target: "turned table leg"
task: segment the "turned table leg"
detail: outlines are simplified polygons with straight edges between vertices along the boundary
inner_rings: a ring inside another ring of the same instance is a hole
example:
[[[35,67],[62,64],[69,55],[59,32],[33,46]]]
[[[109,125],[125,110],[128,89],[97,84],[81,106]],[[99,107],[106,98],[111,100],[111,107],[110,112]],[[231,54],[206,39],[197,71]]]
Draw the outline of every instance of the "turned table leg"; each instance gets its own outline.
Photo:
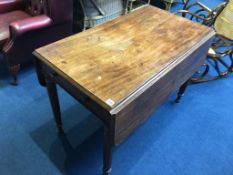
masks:
[[[48,77],[46,77],[46,85],[49,98],[52,108],[54,117],[57,127],[57,128],[59,132],[63,132],[63,130],[61,116],[59,101],[57,91],[56,85],[52,79]]]
[[[177,97],[175,101],[177,103],[179,103],[181,98],[184,96],[185,90],[186,90],[188,85],[190,81],[189,79],[188,81],[187,81],[180,87]]]
[[[112,156],[113,142],[113,138],[111,133],[111,129],[107,127],[105,127],[104,134],[104,144],[103,161],[103,175],[110,175],[111,170]]]

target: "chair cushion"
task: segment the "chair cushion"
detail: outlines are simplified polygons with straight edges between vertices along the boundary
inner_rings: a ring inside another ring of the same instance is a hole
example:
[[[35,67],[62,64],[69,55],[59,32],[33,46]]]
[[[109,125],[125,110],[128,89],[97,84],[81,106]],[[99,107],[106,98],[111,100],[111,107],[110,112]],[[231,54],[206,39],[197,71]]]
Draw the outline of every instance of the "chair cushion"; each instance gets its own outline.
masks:
[[[10,23],[28,18],[32,17],[31,16],[23,11],[11,11],[13,12],[9,12],[4,14],[0,14],[0,49],[1,51],[3,47],[5,42],[6,42],[10,35],[9,32],[9,27]]]

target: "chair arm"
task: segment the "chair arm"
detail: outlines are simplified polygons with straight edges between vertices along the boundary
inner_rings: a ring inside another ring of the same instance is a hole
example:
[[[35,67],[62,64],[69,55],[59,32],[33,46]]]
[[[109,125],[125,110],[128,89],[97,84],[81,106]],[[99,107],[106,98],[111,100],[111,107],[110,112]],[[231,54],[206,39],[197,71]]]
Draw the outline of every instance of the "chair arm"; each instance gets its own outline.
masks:
[[[25,0],[0,0],[0,14],[9,12],[15,10],[21,10],[25,8],[26,7],[27,1]]]
[[[184,6],[183,10],[188,10],[192,8],[198,9],[196,8],[201,9],[209,13],[212,13],[212,9],[209,8],[205,5],[200,2],[195,2],[192,4],[185,4],[185,8]]]
[[[51,25],[52,23],[52,19],[45,15],[39,15],[41,16],[37,16],[33,17],[18,21],[14,22],[10,24],[10,28],[11,38],[13,38],[13,39],[24,34],[28,32],[30,32],[44,28],[45,28]]]
[[[176,15],[181,14],[182,16],[183,17],[188,18],[193,21],[200,23],[207,26],[212,26],[214,21],[214,17],[210,14],[209,15],[209,11],[208,14],[204,14],[201,12],[208,12],[206,11],[204,10],[206,9],[201,9],[203,8],[199,9],[194,12],[193,12],[186,10],[180,10],[174,13]],[[186,16],[189,15],[191,16]]]
[[[182,13],[182,15],[184,18],[186,14],[190,14],[191,16],[191,13],[196,15],[200,16],[200,13],[202,13],[202,17],[208,17],[212,16],[213,10],[209,8],[203,4],[199,2],[195,2],[192,4],[185,4],[184,8],[182,8],[184,9],[177,12],[175,12],[175,14]],[[204,13],[206,14],[203,14]]]
[[[186,10],[181,10],[177,11],[174,13],[175,15],[182,14],[182,16],[187,14],[191,15],[191,19],[192,18],[194,17],[200,20],[207,21],[205,22],[212,20],[212,18],[208,17],[199,16],[199,15]]]

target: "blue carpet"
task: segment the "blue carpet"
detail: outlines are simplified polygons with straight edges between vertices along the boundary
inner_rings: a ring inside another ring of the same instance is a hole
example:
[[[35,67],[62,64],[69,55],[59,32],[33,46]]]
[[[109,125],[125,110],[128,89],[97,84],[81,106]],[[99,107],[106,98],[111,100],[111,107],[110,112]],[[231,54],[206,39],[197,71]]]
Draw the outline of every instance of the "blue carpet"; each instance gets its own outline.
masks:
[[[114,149],[113,166],[112,175],[233,175],[233,116],[232,112],[233,94],[233,74],[222,80],[202,84],[190,85],[186,94],[179,104],[172,104],[176,94],[172,94],[150,118],[140,127],[121,145]],[[1,65],[0,97],[0,175],[97,175],[101,173],[102,159],[102,125],[99,120],[65,92],[59,88],[59,94],[61,101],[63,119],[66,136],[58,137],[54,123],[46,91],[44,88],[40,87],[37,81],[35,72],[33,67],[25,68],[20,74],[20,85],[16,87],[8,85],[9,78],[6,74],[6,70]],[[222,1],[220,0],[201,0],[208,6],[213,7]],[[181,8],[181,3],[176,3],[172,8],[173,12]]]

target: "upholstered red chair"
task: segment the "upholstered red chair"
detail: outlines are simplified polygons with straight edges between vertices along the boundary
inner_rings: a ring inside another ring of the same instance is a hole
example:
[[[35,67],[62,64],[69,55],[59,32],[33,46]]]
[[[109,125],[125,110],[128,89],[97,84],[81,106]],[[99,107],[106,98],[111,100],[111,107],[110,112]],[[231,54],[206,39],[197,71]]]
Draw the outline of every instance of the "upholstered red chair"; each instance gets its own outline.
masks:
[[[32,53],[34,49],[49,43],[60,39],[72,34],[73,8],[73,4],[72,0],[0,0],[0,56],[6,64],[9,70],[9,73],[13,76],[14,80],[14,84],[18,84],[17,75],[21,64],[32,62]]]

